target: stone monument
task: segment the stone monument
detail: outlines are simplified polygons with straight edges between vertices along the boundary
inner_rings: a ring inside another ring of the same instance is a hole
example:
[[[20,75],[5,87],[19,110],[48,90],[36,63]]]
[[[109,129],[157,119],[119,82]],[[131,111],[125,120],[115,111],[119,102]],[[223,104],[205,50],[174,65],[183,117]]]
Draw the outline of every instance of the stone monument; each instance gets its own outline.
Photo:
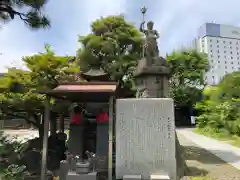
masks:
[[[137,92],[137,99],[118,99],[116,106],[116,179],[165,179],[178,180],[182,177],[184,168],[184,160],[182,159],[179,147],[180,147],[175,131],[174,110],[174,104],[173,99],[168,98],[168,80],[170,72],[170,69],[167,65],[165,59],[159,56],[159,49],[157,43],[157,39],[159,35],[157,31],[153,29],[153,22],[148,22],[147,29],[143,28],[145,22],[144,20],[139,29],[146,35],[143,44],[143,49],[142,58],[139,62],[135,75]],[[142,8],[143,16],[146,12],[146,8]]]
[[[154,24],[151,20],[147,24],[147,29],[143,28],[145,23],[144,18],[143,19],[143,21],[140,26],[140,31],[144,33],[145,34],[145,38],[144,38],[142,47],[143,47],[142,57],[139,62],[135,73],[137,92],[136,97],[137,95],[137,98],[143,97],[147,98],[154,98],[158,97],[159,98],[163,98],[168,97],[168,81],[170,73],[170,68],[167,66],[166,61],[164,58],[159,56],[159,49],[157,43],[157,39],[159,38],[159,34],[158,31],[153,29]],[[146,11],[146,8],[142,8],[143,17]]]

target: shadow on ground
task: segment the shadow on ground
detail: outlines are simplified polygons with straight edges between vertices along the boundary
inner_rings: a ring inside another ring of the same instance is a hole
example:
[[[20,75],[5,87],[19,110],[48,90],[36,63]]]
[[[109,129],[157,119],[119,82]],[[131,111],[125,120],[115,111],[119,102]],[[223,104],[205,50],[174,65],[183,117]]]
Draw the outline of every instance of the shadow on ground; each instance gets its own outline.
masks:
[[[226,164],[226,162],[225,162],[208,151],[202,148],[194,146],[185,146],[184,148],[185,160],[194,160],[200,162],[204,164]]]
[[[217,150],[213,150],[214,155],[215,154],[218,154],[222,156],[223,157],[227,157],[227,161],[231,163],[234,163],[240,161],[240,156],[236,154],[233,152],[227,151]]]
[[[209,172],[203,169],[198,168],[196,167],[188,166],[186,172],[185,171],[185,176],[206,176],[208,173]]]

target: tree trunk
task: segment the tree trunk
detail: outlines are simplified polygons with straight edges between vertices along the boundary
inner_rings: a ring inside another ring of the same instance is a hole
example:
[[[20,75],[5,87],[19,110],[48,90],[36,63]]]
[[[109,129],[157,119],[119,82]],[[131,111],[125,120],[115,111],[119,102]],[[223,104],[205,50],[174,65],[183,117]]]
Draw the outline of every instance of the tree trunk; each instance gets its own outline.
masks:
[[[39,138],[41,141],[42,142],[44,134],[44,130],[43,125],[40,125],[38,128]]]

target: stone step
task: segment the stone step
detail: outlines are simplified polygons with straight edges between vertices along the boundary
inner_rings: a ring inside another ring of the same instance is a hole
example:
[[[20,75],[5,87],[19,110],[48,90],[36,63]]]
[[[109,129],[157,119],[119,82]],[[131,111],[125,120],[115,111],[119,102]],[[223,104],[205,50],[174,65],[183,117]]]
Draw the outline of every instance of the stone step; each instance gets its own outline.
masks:
[[[142,179],[141,175],[124,175],[123,178],[123,180],[141,180]]]

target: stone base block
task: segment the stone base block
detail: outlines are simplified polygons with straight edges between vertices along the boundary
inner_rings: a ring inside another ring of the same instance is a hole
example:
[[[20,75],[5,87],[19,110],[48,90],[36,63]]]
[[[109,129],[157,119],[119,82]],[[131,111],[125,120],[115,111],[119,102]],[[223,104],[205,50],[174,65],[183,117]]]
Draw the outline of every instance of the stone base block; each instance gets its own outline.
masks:
[[[167,175],[150,175],[150,180],[170,180],[170,177]]]
[[[172,180],[176,180],[176,176],[175,137],[174,106],[172,99],[166,98],[143,98],[139,99],[118,99],[116,105],[116,179],[122,179],[124,175],[132,175],[137,174],[141,175],[142,179],[149,179],[151,174],[168,174]]]
[[[87,174],[77,174],[73,172],[69,172],[67,176],[66,180],[97,180],[97,173],[95,172]]]
[[[61,161],[60,164],[59,179],[62,180],[66,180],[66,177],[68,173],[69,169],[69,163],[66,161]]]
[[[124,175],[123,178],[123,180],[141,180],[142,179],[141,175]]]

